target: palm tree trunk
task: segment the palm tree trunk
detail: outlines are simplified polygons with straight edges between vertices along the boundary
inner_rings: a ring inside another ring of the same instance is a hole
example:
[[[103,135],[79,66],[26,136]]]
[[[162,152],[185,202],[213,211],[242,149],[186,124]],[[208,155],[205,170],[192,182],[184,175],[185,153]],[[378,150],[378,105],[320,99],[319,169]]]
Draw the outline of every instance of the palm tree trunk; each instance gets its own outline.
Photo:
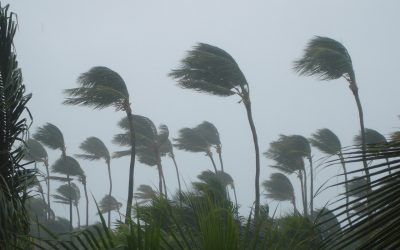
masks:
[[[212,163],[215,173],[217,173],[217,170],[216,165],[213,158],[212,154],[209,150],[206,154],[207,154],[207,157],[208,155]]]
[[[125,224],[129,224],[129,222],[131,219],[131,214],[133,197],[134,185],[134,174],[135,156],[136,152],[135,151],[135,134],[133,124],[133,117],[129,103],[127,106],[126,112],[129,124],[130,132],[131,151],[131,155],[129,173],[128,195],[127,201],[126,210]]]
[[[292,202],[291,200],[294,210],[294,214],[298,214],[298,211],[296,205],[295,195],[293,193],[293,197]]]
[[[238,208],[238,204],[237,199],[236,190],[234,185],[232,185],[232,187],[234,194],[235,201],[236,211]]]
[[[338,156],[340,159],[344,174],[345,179],[345,183],[346,195],[345,193],[346,201],[346,213],[348,222],[351,227],[352,224],[350,217],[349,202],[349,192],[348,181],[348,177],[346,168],[344,159],[341,151],[340,153],[339,151]]]
[[[48,207],[47,206],[48,212],[48,220],[50,220],[51,207],[50,206],[50,179],[49,168],[47,160],[44,163],[46,169],[47,179],[46,177],[47,191],[47,205]]]
[[[85,181],[85,182],[83,186],[84,186],[84,189],[86,201],[86,227],[88,227],[89,211],[89,203],[87,191],[86,180]]]
[[[179,198],[182,192],[181,187],[181,185],[180,178],[177,164],[174,156],[171,156],[172,160],[173,160],[176,171],[178,183],[179,191]]]
[[[75,204],[77,216],[78,222],[78,229],[80,229],[80,215],[77,203],[76,206]]]
[[[160,194],[163,194],[163,180],[161,167],[159,163],[157,163],[157,167],[159,178],[159,188],[158,186]]]
[[[249,98],[248,97],[245,99],[243,99],[247,113],[249,124],[251,128],[253,139],[255,149],[256,163],[255,185],[255,219],[257,219],[259,215],[260,205],[260,186],[259,182],[260,176],[260,165],[259,148],[257,135],[256,130],[252,116],[251,103]]]
[[[163,171],[162,165],[159,166],[161,166],[160,170],[161,168],[161,173],[164,189],[164,193],[166,198],[168,198],[166,183],[165,178]]]
[[[303,206],[303,210],[304,216],[308,217],[307,212],[307,207],[306,203],[304,187],[303,180],[303,175],[301,171],[302,170],[299,170],[298,177],[300,181],[301,186],[302,202]]]
[[[109,189],[109,197],[111,197],[112,193],[112,180],[111,173],[110,162],[108,159],[107,164],[108,171],[109,181],[110,186]],[[108,211],[108,227],[110,228],[111,215],[111,211]]]
[[[217,152],[219,157],[221,169],[222,172],[224,172],[223,162],[222,158],[222,154],[221,145],[218,145],[217,148]]]
[[[69,229],[71,233],[73,229],[73,222],[72,207],[72,198],[70,193],[69,198],[69,209],[70,221],[70,225]],[[69,188],[71,188],[71,183],[69,174],[67,174],[67,180]]]
[[[304,183],[303,181],[304,189],[304,198],[305,206],[304,204],[305,211],[305,215],[307,218],[309,214],[308,211],[308,205],[307,188],[307,174],[305,170],[305,169],[301,171],[303,171]]]
[[[309,161],[310,171],[310,214],[313,219],[314,207],[313,201],[314,197],[314,180],[313,167],[312,156],[308,157]]]

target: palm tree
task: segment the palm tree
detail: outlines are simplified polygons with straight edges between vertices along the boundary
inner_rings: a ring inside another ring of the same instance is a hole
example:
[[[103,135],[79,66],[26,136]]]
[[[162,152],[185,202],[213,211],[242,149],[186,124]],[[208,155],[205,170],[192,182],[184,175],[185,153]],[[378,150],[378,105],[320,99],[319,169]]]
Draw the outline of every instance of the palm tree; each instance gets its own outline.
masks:
[[[349,198],[348,176],[345,163],[343,156],[341,143],[339,139],[336,134],[335,134],[330,130],[326,128],[318,130],[312,134],[309,140],[312,146],[318,149],[322,152],[329,155],[336,155],[339,157],[343,170],[345,181],[345,185],[346,195],[345,193],[346,201],[346,207],[349,212],[348,206]],[[350,225],[351,225],[350,215],[348,211],[347,218]]]
[[[346,48],[339,42],[330,38],[317,36],[309,42],[304,51],[304,54],[302,58],[294,62],[294,68],[300,75],[313,76],[317,76],[322,80],[334,80],[342,77],[349,83],[349,87],[353,94],[358,108],[362,142],[363,162],[364,171],[366,172],[367,182],[370,184],[369,174],[366,159],[366,143],[363,113],[362,107],[358,92],[358,87],[356,81],[351,58]]]
[[[90,137],[80,144],[80,149],[85,153],[81,154],[77,154],[76,157],[92,161],[97,160],[104,160],[107,166],[108,171],[109,183],[109,194],[107,195],[111,196],[112,194],[112,182],[110,162],[111,159],[110,154],[106,146],[105,145],[99,138],[95,137]],[[84,176],[80,179],[82,180],[82,184],[84,184],[86,197],[87,197],[86,192],[86,176]],[[88,211],[87,209],[86,220],[86,226],[88,226]],[[108,214],[108,221],[110,221],[110,211]]]
[[[194,130],[198,131],[207,141],[210,144],[214,146],[219,157],[221,169],[223,173],[225,171],[224,170],[222,158],[222,147],[219,135],[219,133],[216,127],[211,123],[207,121],[205,121],[195,127]]]
[[[272,173],[270,176],[270,180],[265,180],[262,184],[262,185],[267,192],[266,197],[277,201],[288,201],[292,203],[294,209],[294,213],[297,213],[296,203],[295,198],[294,189],[291,182],[286,175],[285,175],[281,173]]]
[[[180,176],[178,168],[173,150],[173,146],[170,140],[167,138],[160,148],[160,151],[163,156],[166,155],[168,155],[173,161],[175,168],[178,182],[179,194],[183,193],[182,192],[180,178]]]
[[[77,81],[79,86],[80,87],[65,90],[64,93],[68,96],[63,103],[67,105],[78,105],[91,107],[95,109],[102,109],[108,107],[114,107],[117,111],[121,110],[125,112],[128,120],[129,120],[128,124],[130,132],[131,156],[130,162],[128,192],[126,215],[125,221],[127,224],[130,219],[133,194],[134,182],[135,147],[135,143],[132,111],[130,106],[129,95],[125,82],[119,74],[109,68],[102,66],[92,67],[88,72],[81,74]]]
[[[179,86],[186,89],[191,89],[200,92],[225,97],[230,96],[235,94],[239,96],[246,109],[248,121],[252,132],[255,150],[256,171],[255,178],[255,217],[258,219],[260,202],[260,185],[259,181],[260,175],[260,165],[258,139],[252,115],[249,87],[247,80],[232,56],[225,51],[217,47],[207,44],[199,43],[193,50],[189,51],[187,56],[182,61],[182,66],[178,69],[172,70],[170,76],[178,81]]]
[[[47,218],[49,221],[50,217],[50,213],[51,209],[50,204],[50,182],[49,175],[50,177],[49,171],[48,156],[47,152],[43,146],[40,142],[34,139],[30,138],[24,143],[26,144],[25,151],[24,159],[28,161],[33,161],[38,162],[42,162],[44,165],[46,169],[46,174],[47,174],[45,179],[47,187],[47,212],[48,210]]]
[[[379,152],[380,151],[388,146],[388,142],[385,137],[380,133],[377,131],[373,129],[366,128],[365,130],[365,134],[366,148],[368,149],[369,153]],[[356,145],[361,145],[362,143],[362,137],[361,132],[360,134],[355,136],[353,140]],[[388,168],[389,174],[391,174],[390,166],[388,158],[384,159],[386,160]]]
[[[80,191],[76,184],[75,183],[71,183],[67,184],[64,184],[60,186],[56,189],[58,194],[53,195],[53,199],[54,197],[56,203],[66,204],[70,204],[71,199],[72,200],[74,205],[75,206],[78,219],[78,228],[80,228],[80,216],[78,207],[80,198]]]
[[[156,195],[156,193],[151,186],[143,184],[137,188],[137,191],[134,196],[136,200],[139,200],[138,204],[143,204],[151,201]]]
[[[71,186],[71,176],[83,176],[84,174],[78,162],[73,158],[69,156],[65,156],[58,159],[52,166],[52,172],[66,175],[68,186]],[[73,227],[73,221],[72,210],[73,200],[69,198],[70,214],[70,231],[72,231]]]
[[[161,154],[160,149],[167,139],[168,139],[169,133],[168,127],[165,125],[160,125],[158,131],[154,123],[148,118],[143,116],[137,115],[133,115],[133,127],[135,128],[136,148],[136,153],[140,162],[149,166],[157,166],[158,171],[159,175],[159,187],[160,193],[163,193],[163,184],[165,190],[164,194],[167,195],[166,185],[161,162]],[[129,129],[127,132],[128,124],[128,120],[124,118],[117,124],[126,131],[121,134],[114,136],[113,142],[121,146],[126,146],[129,141]],[[113,157],[121,157],[126,155],[131,151],[127,150],[119,151],[114,153]]]
[[[120,215],[119,210],[122,206],[122,203],[118,202],[115,197],[109,195],[105,195],[102,199],[99,204],[99,206],[101,213],[106,213],[110,214],[112,210],[113,211],[118,211],[118,212]],[[108,228],[110,228],[110,218],[108,221]],[[121,220],[121,217],[120,218]]]
[[[215,173],[217,173],[217,169],[212,155],[211,148],[210,150],[211,145],[203,136],[203,135],[199,133],[200,132],[196,130],[191,128],[183,128],[179,130],[179,134],[178,138],[173,139],[175,142],[174,146],[181,150],[187,151],[190,152],[204,152],[210,159],[214,169]]]
[[[307,150],[307,144],[303,143],[295,143],[296,139],[301,137],[297,137],[281,135],[279,139],[270,143],[270,147],[267,152],[264,153],[265,156],[275,161],[275,164],[270,166],[281,171],[286,174],[291,174],[296,173],[298,178],[300,182],[302,198],[303,208],[305,216],[308,216],[307,184],[307,177],[305,169],[304,162],[303,158]],[[299,142],[303,142],[303,139],[297,141]]]
[[[79,182],[83,185],[84,189],[86,204],[86,227],[90,226],[89,225],[89,201],[87,191],[87,181],[86,176],[84,173],[78,177]]]

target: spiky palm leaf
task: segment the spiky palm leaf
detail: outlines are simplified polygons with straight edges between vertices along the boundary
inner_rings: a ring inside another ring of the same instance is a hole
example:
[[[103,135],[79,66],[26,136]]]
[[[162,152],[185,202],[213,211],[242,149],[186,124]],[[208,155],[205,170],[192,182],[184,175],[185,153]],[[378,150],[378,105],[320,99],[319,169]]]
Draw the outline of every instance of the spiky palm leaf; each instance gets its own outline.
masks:
[[[173,71],[168,75],[177,80],[179,86],[186,89],[191,89],[198,92],[221,96],[230,96],[236,94],[240,97],[246,109],[247,116],[252,133],[255,151],[256,178],[255,179],[255,217],[258,218],[260,207],[260,194],[259,187],[260,169],[259,148],[257,134],[252,115],[251,102],[249,92],[249,86],[245,77],[238,65],[232,56],[225,51],[215,46],[203,43],[199,43],[192,49],[182,61],[181,66]]]
[[[36,132],[33,136],[33,138],[39,141],[49,148],[56,150],[60,150],[65,153],[65,144],[63,135],[60,129],[56,126],[50,123],[47,123],[41,127],[38,128]]]
[[[265,180],[262,184],[262,185],[267,192],[265,197],[278,201],[288,201],[292,203],[294,207],[294,212],[296,212],[296,207],[294,190],[293,186],[291,182],[286,175],[285,175],[281,173],[272,173],[269,180]]]

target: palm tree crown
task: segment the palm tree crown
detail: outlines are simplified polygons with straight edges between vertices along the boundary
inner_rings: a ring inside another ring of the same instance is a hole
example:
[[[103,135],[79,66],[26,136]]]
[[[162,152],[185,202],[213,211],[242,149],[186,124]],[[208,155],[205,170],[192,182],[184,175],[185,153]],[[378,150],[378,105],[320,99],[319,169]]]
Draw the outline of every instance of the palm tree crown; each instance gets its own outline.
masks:
[[[46,162],[48,157],[47,152],[41,143],[34,139],[28,139],[25,143],[26,145],[25,150],[24,159],[29,161]]]
[[[267,180],[262,183],[263,186],[267,192],[266,197],[277,201],[288,201],[292,202],[295,211],[296,213],[295,195],[293,186],[291,182],[287,176],[281,173],[272,173],[270,177],[270,180]]]
[[[329,155],[333,155],[338,154],[341,150],[342,147],[339,138],[330,130],[326,128],[322,128],[324,129],[319,129],[314,133],[312,134],[310,139],[309,140],[311,144],[311,145],[320,150],[320,151]]]
[[[110,163],[110,154],[106,146],[105,145],[99,138],[95,137],[90,137],[80,144],[79,148],[83,151],[84,151],[84,154],[79,154],[75,155],[79,158],[80,158],[93,161],[94,160],[98,160],[102,159],[106,161],[106,163]]]
[[[46,146],[54,150],[60,150],[64,153],[66,148],[63,135],[59,128],[54,125],[50,123],[47,123],[41,127],[38,128],[36,133],[33,136],[33,138],[42,143]]]

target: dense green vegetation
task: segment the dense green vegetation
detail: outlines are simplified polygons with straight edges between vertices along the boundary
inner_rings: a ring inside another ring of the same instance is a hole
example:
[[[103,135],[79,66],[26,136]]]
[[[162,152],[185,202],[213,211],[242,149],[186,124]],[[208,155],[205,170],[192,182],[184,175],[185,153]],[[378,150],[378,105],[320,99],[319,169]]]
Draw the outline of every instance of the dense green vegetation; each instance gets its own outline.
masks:
[[[157,127],[148,117],[136,114],[131,108],[128,90],[122,77],[116,72],[104,66],[95,66],[77,78],[78,87],[64,90],[65,97],[64,104],[85,106],[95,109],[111,107],[126,113],[126,117],[116,123],[122,131],[114,136],[113,143],[121,147],[119,151],[111,153],[100,138],[90,136],[80,144],[80,153],[73,156],[69,155],[62,131],[55,124],[47,123],[28,134],[31,117],[28,108],[31,95],[25,93],[21,71],[18,67],[13,40],[17,27],[15,16],[6,7],[0,7],[0,141],[0,249],[322,249],[395,249],[400,247],[399,232],[400,185],[399,180],[400,132],[394,131],[388,139],[375,130],[364,127],[363,113],[350,55],[342,44],[330,38],[314,37],[306,46],[303,56],[294,62],[294,69],[301,75],[316,76],[323,80],[346,80],[355,98],[359,114],[360,134],[354,137],[355,146],[344,148],[338,137],[328,128],[319,129],[308,138],[301,135],[281,135],[266,148],[263,155],[273,161],[272,169],[279,171],[271,173],[268,180],[260,176],[260,153],[256,128],[253,119],[249,85],[243,73],[233,57],[221,48],[202,43],[195,46],[182,60],[180,67],[171,71],[170,75],[182,88],[224,97],[238,95],[245,108],[254,143],[255,153],[255,202],[249,214],[240,214],[234,179],[224,169],[222,144],[218,129],[207,120],[191,128],[180,128],[178,138],[170,139],[169,128],[164,123]],[[337,197],[337,201],[329,206],[319,207],[314,203],[314,198],[324,188],[315,186],[316,160],[311,152],[316,149],[329,156],[323,166],[337,166],[343,170],[344,181],[333,185],[343,187],[345,191]],[[202,171],[188,187],[182,187],[174,149],[203,154],[210,159],[210,169]],[[81,166],[86,161],[104,161],[109,179],[109,192],[102,197],[88,197],[87,177]],[[122,205],[112,194],[112,158],[130,157],[126,214],[119,212]],[[158,174],[158,189],[147,185],[134,186],[134,168],[136,159],[143,164],[156,167]],[[171,158],[174,163],[179,190],[171,193],[165,180],[162,161],[165,156]],[[291,203],[294,211],[279,217],[267,204],[267,199]],[[57,217],[52,208],[52,202],[68,205],[70,218]],[[89,204],[92,200],[96,203],[99,223],[89,225]],[[298,178],[302,197],[296,197],[295,186],[287,176],[295,174]],[[58,160],[49,163],[47,149],[61,152]],[[79,206],[85,193],[85,215],[80,214]],[[118,213],[119,220],[111,221],[111,213]],[[263,203],[260,188],[265,189],[265,198]],[[219,164],[214,160],[214,153],[218,154]],[[44,165],[45,172],[39,171],[39,165]],[[301,207],[296,206],[300,200]]]

